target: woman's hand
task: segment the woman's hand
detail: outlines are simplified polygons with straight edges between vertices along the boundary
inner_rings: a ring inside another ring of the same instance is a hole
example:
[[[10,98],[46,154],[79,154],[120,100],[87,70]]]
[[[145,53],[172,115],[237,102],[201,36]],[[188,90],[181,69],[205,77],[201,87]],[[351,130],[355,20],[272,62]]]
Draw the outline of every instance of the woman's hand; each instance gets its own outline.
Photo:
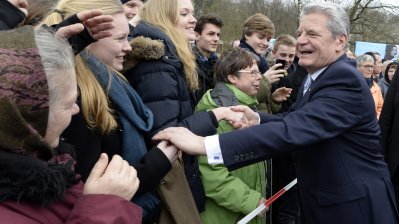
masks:
[[[250,127],[256,125],[257,125],[260,123],[260,119],[259,114],[254,111],[247,106],[241,105],[236,105],[238,106],[233,106],[232,105],[231,110],[236,112],[240,112],[244,114],[245,118],[241,120],[246,121],[242,125],[246,127]],[[238,123],[233,123],[233,127],[238,128],[240,128],[241,122],[236,122]]]
[[[165,155],[169,160],[171,164],[177,159],[178,155],[178,149],[173,145],[170,142],[166,141],[161,141],[157,146]]]
[[[83,192],[84,195],[91,194],[106,194],[119,196],[127,200],[131,200],[131,199],[137,191],[139,186],[139,180],[137,176],[137,171],[118,155],[113,156],[112,160],[108,163],[108,156],[104,153],[102,153],[99,159],[93,168],[85,184]]]
[[[92,9],[94,10],[89,10],[83,11],[78,13],[77,16],[82,23],[86,26],[90,33],[93,39],[98,40],[103,38],[112,36],[112,34],[111,29],[114,28],[115,24],[113,22],[113,17],[110,15],[104,15],[102,11],[97,9]]]
[[[92,10],[87,10],[77,13],[76,15],[80,22],[72,24],[68,20],[68,18],[59,24],[60,28],[56,31],[56,35],[62,37],[66,38],[70,38],[70,37],[78,34],[84,30],[83,24],[85,25],[93,39],[98,40],[107,37],[112,36],[111,29],[114,28],[113,17],[110,15],[103,15],[103,12],[100,10],[94,9]]]
[[[256,216],[263,218],[266,213],[268,210],[269,212],[269,207],[265,207],[267,208],[265,209]],[[262,197],[261,197],[258,204],[258,208],[262,203],[263,205],[266,201],[266,199]]]
[[[246,119],[244,114],[240,111],[234,111],[229,107],[219,107],[212,110],[212,111],[214,114],[217,120],[217,121],[224,120],[225,120],[231,123],[242,122]]]

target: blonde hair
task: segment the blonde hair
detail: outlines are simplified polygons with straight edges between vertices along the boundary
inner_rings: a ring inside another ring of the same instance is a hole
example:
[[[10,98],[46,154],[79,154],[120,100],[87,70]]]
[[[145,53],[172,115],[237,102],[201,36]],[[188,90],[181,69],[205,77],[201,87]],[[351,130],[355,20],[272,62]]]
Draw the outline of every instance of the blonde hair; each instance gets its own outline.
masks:
[[[288,34],[284,34],[280,35],[276,38],[273,49],[275,51],[277,51],[281,45],[287,46],[290,47],[295,47],[296,45],[296,39],[292,36]]]
[[[171,40],[175,47],[184,67],[185,76],[190,90],[196,90],[198,87],[198,77],[196,71],[196,63],[194,54],[193,54],[189,45],[189,41],[186,36],[181,34],[181,30],[177,27],[179,16],[178,0],[149,0],[142,6],[140,14],[141,20],[145,22],[155,26],[163,31]]]
[[[77,83],[80,91],[81,101],[81,110],[84,118],[88,126],[93,129],[96,128],[103,134],[109,133],[109,132],[117,127],[117,122],[113,115],[113,110],[111,109],[107,94],[107,90],[103,89],[92,72],[81,57],[78,55],[75,57],[76,63],[75,67],[77,76]],[[104,14],[110,15],[112,14],[123,13],[123,8],[121,2],[118,0],[70,0],[60,0],[56,6],[56,11],[52,13],[45,19],[44,23],[48,25],[58,24],[65,18],[66,18],[84,10],[94,9],[94,8],[102,10]]]

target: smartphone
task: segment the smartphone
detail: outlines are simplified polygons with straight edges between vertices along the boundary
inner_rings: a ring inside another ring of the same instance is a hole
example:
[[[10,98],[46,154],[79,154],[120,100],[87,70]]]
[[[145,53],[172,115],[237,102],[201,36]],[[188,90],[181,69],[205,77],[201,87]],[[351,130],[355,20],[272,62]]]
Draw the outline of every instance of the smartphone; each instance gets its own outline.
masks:
[[[276,62],[276,64],[281,64],[283,65],[277,68],[278,69],[284,69],[285,66],[287,62],[285,60],[281,59],[277,59]]]

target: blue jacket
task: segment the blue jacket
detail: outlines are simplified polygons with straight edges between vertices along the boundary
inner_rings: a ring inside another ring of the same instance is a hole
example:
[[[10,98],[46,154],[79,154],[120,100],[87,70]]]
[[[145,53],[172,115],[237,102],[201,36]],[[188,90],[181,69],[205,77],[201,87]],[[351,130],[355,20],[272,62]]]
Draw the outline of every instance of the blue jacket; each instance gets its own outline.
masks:
[[[261,115],[262,124],[248,129],[219,135],[225,165],[231,170],[275,156],[295,151],[296,167],[302,216],[306,224],[331,223],[349,224],[356,223],[397,223],[398,215],[396,211],[395,198],[387,167],[384,161],[379,138],[380,130],[376,120],[373,100],[369,88],[360,73],[351,65],[345,62],[345,55],[326,68],[314,82],[309,91],[303,96],[299,94],[296,102],[287,113],[275,116],[271,115]],[[299,90],[300,94],[304,87]]]

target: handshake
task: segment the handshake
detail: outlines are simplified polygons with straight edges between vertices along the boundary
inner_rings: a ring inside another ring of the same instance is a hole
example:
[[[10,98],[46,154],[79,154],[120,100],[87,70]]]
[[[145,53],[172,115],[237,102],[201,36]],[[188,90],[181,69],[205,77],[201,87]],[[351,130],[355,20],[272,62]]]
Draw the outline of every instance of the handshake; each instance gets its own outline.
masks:
[[[180,127],[171,127],[163,130],[154,135],[152,139],[158,141],[166,140],[170,142],[174,145],[179,149],[189,154],[194,155],[206,155],[205,145],[204,141],[205,137],[195,135],[191,131],[186,128]],[[220,107],[213,110],[212,111],[215,115],[218,121],[221,120],[225,120],[231,124],[235,128],[245,128],[260,124],[260,118],[258,114],[246,106],[239,105],[239,106],[224,107]]]

